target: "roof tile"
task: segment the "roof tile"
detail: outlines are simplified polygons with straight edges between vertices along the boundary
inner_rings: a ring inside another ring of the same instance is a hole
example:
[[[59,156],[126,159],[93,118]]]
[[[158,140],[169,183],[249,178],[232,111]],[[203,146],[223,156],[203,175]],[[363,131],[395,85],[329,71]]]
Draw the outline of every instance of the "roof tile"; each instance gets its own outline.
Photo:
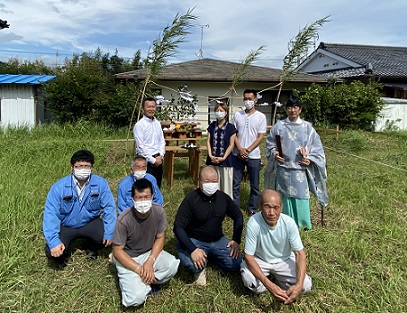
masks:
[[[371,62],[373,74],[386,77],[407,77],[407,47],[378,46],[366,45],[359,45],[328,43],[321,43],[319,48],[330,52],[357,63],[363,66],[367,66]],[[350,77],[348,76],[338,76],[341,77]]]
[[[224,82],[233,81],[233,77],[236,70],[240,64],[232,62],[205,58],[203,59],[168,65],[163,67],[158,77],[159,80],[176,81],[213,81]],[[250,82],[278,82],[282,71],[283,70],[257,66],[248,66],[246,72],[245,81]],[[119,79],[133,79],[138,80],[146,78],[146,70],[143,69],[116,74],[115,77]],[[309,74],[297,74],[290,81],[297,82],[326,82],[326,79],[320,76]]]

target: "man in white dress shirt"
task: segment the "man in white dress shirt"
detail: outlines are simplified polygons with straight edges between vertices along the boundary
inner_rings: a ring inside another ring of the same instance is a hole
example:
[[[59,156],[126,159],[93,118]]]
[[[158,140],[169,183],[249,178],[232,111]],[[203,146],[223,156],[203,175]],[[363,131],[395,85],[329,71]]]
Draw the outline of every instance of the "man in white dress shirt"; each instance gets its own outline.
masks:
[[[147,161],[147,173],[149,173],[155,177],[159,188],[161,188],[161,184],[163,173],[163,161],[165,153],[165,142],[160,122],[154,117],[156,110],[156,99],[149,97],[143,100],[142,104],[143,116],[135,125],[133,131],[138,155],[143,156]]]

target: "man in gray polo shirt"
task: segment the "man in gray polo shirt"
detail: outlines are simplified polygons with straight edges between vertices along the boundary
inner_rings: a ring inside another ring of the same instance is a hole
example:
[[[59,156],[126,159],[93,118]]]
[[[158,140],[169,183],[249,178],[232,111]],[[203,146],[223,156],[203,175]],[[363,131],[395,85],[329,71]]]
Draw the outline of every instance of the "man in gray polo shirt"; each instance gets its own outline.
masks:
[[[165,231],[169,225],[163,208],[152,202],[153,195],[151,182],[144,178],[135,181],[132,187],[132,194],[134,206],[127,209],[120,214],[117,220],[113,238],[113,246],[114,263],[117,269],[120,287],[122,294],[122,302],[124,306],[139,306],[146,300],[147,296],[155,285],[165,283],[171,279],[176,274],[180,261],[170,254],[163,250],[165,242]]]

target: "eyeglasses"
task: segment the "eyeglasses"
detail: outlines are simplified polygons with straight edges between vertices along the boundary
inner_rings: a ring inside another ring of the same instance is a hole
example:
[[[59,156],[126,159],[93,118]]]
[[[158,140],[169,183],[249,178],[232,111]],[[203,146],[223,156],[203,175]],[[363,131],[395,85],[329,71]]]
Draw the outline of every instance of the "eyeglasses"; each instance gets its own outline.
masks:
[[[77,169],[91,169],[92,167],[92,165],[75,165],[74,168]]]

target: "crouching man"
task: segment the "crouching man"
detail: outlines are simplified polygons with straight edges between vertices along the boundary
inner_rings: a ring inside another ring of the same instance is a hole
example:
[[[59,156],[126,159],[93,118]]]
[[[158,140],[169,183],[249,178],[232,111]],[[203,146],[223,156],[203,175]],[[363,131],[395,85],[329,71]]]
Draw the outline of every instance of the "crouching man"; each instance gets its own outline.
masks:
[[[92,173],[94,162],[94,156],[89,150],[79,150],[71,156],[71,169],[72,173],[56,182],[51,188],[46,199],[43,218],[43,230],[46,241],[45,251],[46,255],[50,260],[54,260],[57,268],[62,269],[66,265],[71,252],[71,244],[78,239],[85,239],[82,245],[90,259],[96,259],[98,255],[98,250],[111,245],[116,218],[116,213],[114,199],[106,179]]]
[[[296,300],[298,296],[310,291],[312,286],[312,280],[306,273],[306,257],[301,239],[299,235],[298,227],[293,219],[287,215],[281,214],[283,205],[279,193],[273,190],[266,190],[262,192],[260,200],[261,211],[251,217],[247,224],[245,242],[245,255],[244,260],[241,265],[241,273],[244,285],[257,294],[268,291],[278,300],[285,304],[289,304]],[[272,275],[272,281],[267,277]]]
[[[170,254],[162,250],[165,243],[165,231],[169,225],[163,208],[155,203],[152,203],[153,195],[151,182],[144,178],[135,181],[132,187],[132,195],[134,206],[127,209],[120,214],[117,220],[113,238],[113,245],[114,264],[116,265],[122,297],[122,304],[127,307],[132,306],[139,306],[145,301],[149,293],[154,289],[158,288],[157,285],[165,283],[171,279],[177,272],[180,261]]]
[[[209,263],[218,268],[226,272],[235,272],[239,271],[242,258],[240,250],[241,235],[243,230],[243,217],[239,208],[227,194],[218,189],[218,175],[215,169],[209,165],[201,169],[199,175],[199,188],[193,191],[186,196],[180,205],[175,218],[173,230],[179,242],[177,245],[178,253],[181,262],[190,272],[194,273],[194,281],[196,285],[202,286],[206,286],[206,268]],[[232,240],[228,239],[224,234],[222,228],[223,222],[226,216],[230,217],[233,221],[233,231]]]

